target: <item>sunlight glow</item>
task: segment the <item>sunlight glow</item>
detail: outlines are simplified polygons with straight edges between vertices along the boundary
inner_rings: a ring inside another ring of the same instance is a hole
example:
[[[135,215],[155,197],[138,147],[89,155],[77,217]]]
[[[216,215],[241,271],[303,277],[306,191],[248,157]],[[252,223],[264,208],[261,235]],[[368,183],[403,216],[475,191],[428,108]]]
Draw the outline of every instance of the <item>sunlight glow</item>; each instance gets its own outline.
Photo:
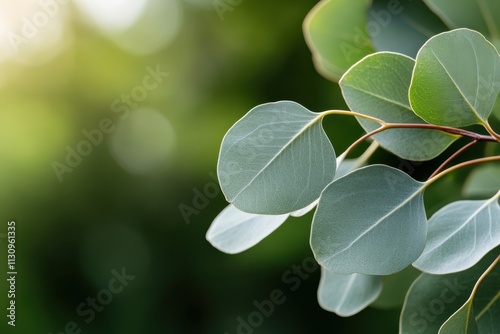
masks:
[[[112,32],[125,30],[132,26],[141,15],[149,0],[108,0],[104,1],[100,0],[75,0],[75,3],[79,9],[83,12],[99,27],[105,31]]]
[[[29,0],[18,2],[0,0],[0,63],[11,60],[26,65],[38,65],[44,63],[60,53],[64,46],[63,40],[68,34],[65,30],[65,25],[68,17],[67,0],[47,0],[43,1]]]

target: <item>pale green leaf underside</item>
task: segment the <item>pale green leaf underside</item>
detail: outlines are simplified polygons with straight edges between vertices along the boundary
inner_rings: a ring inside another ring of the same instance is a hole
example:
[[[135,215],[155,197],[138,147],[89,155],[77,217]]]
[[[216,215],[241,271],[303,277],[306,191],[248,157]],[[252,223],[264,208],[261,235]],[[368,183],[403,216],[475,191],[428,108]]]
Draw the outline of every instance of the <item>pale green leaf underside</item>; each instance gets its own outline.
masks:
[[[304,34],[308,45],[313,55],[317,71],[329,79],[338,80],[347,69],[364,56],[375,51],[371,43],[370,38],[366,32],[366,12],[369,4],[368,0],[355,1],[347,0],[322,0],[309,13],[304,22]]]
[[[318,262],[328,270],[343,274],[358,273],[377,275],[387,275],[400,271],[416,260],[424,248],[427,226],[427,221],[423,201],[424,184],[416,181],[401,171],[384,165],[372,165],[357,170],[331,183],[323,192],[313,219],[311,235],[311,247]]]
[[[434,36],[422,47],[417,56],[416,63],[410,88],[410,103],[416,114],[426,121],[433,124],[457,127],[487,123],[500,88],[500,58],[496,49],[479,33],[466,29],[459,29]]]
[[[463,194],[466,196],[493,196],[500,188],[500,164],[487,164],[489,165],[480,166],[474,169],[465,181],[463,189]]]
[[[302,209],[300,209],[291,213],[290,212],[290,216],[295,217],[301,217],[305,215],[314,209],[317,205],[319,200],[316,200],[304,208]]]
[[[500,2],[497,0],[456,0],[452,1],[446,0],[423,0],[449,27],[453,29],[462,27],[466,27],[480,32],[491,40],[496,42],[500,41]]]
[[[246,250],[257,244],[284,223],[289,215],[259,215],[246,213],[238,209],[232,205],[228,205],[214,220],[207,232],[206,237],[209,242],[216,248],[228,254],[235,254]]]
[[[400,333],[434,334],[438,332],[442,324],[466,302],[470,295],[474,286],[480,277],[496,258],[500,249],[496,248],[485,256],[482,260],[473,267],[461,272],[444,275],[435,275],[424,273],[419,276],[414,282],[407,293],[400,319]],[[477,305],[475,302],[474,308],[478,315],[485,308],[483,305]],[[483,320],[479,319],[478,324],[480,330],[480,324]]]
[[[228,201],[242,211],[259,214],[286,214],[304,208],[316,200],[325,186],[333,180],[336,167],[336,157],[332,146],[321,125],[321,115],[310,111],[296,103],[287,101],[259,105],[251,110],[230,129],[222,142],[218,165],[218,175],[221,187]]]
[[[381,277],[377,276],[358,274],[342,275],[331,272],[322,267],[320,284],[318,290],[318,302],[323,309],[336,313],[337,315],[345,317],[354,315],[364,309],[380,295],[382,288],[382,281]]]
[[[495,197],[485,201],[460,201],[452,203],[444,207],[432,216],[429,222],[426,245],[423,252],[414,264],[416,268],[422,271],[434,274],[446,274],[460,271],[470,268],[475,264],[486,254],[500,244],[500,207],[498,203],[500,192]]]
[[[348,70],[339,82],[345,101],[351,110],[360,113],[378,118],[390,123],[425,123],[422,119],[415,115],[410,106],[408,94],[413,68],[415,63],[413,59],[398,53],[382,52],[367,56]],[[404,159],[419,161],[429,160],[439,155],[459,137],[433,130],[421,129],[390,129],[373,136],[382,147]],[[366,132],[372,131],[379,127],[378,123],[357,117],[357,119]]]

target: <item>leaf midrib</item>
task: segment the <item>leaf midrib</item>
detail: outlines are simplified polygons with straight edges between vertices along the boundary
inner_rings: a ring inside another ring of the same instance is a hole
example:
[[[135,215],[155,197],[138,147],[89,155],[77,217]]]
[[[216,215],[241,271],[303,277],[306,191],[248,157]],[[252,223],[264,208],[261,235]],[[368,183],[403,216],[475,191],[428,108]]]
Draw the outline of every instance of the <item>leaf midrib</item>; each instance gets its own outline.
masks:
[[[435,247],[426,252],[426,253],[430,253],[436,250],[462,230],[463,228],[469,224],[472,219],[479,215],[479,213],[493,203],[498,199],[498,195],[492,198],[492,199],[485,201],[483,205],[482,205],[472,213],[469,216],[458,228],[451,233],[439,244]],[[489,224],[490,228],[492,224],[492,221],[490,218]],[[491,213],[489,216],[491,217]]]
[[[384,101],[398,106],[413,112],[409,104],[407,105],[403,104],[398,101],[393,100],[386,97],[364,89],[348,84],[344,84],[343,86],[351,88],[357,91],[361,92],[379,99]]]
[[[350,248],[358,241],[363,237],[370,232],[384,221],[390,216],[405,206],[410,202],[417,196],[425,189],[425,184],[421,184],[421,187],[410,196],[402,202],[389,212],[379,219],[367,229],[346,246],[346,247],[324,259],[323,263],[324,262],[328,261],[334,257],[344,252]]]
[[[455,80],[444,64],[442,62],[440,58],[435,54],[434,50],[431,49],[430,51],[434,57],[438,62],[441,66],[447,75],[451,82],[456,88],[459,93],[466,104],[475,116],[480,122],[483,122],[482,118],[479,115],[475,109],[470,103]],[[477,58],[476,61],[477,63]]]
[[[274,156],[265,166],[261,168],[259,172],[251,179],[247,183],[230,201],[235,201],[237,197],[247,189],[266,169],[287,149],[292,145],[295,140],[296,140],[319,120],[321,120],[324,114],[319,114],[308,123],[287,142]]]

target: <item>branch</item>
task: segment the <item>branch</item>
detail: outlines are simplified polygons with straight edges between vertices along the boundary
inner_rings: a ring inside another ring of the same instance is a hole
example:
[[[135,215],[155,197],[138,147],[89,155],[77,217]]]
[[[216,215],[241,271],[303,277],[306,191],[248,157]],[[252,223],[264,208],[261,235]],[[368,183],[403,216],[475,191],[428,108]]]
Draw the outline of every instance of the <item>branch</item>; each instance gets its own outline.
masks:
[[[478,140],[473,140],[473,141],[464,146],[452,155],[444,162],[443,162],[429,178],[430,179],[432,178],[444,169],[444,167],[448,164],[455,158],[464,151],[478,142]]]
[[[440,178],[454,171],[464,167],[470,166],[476,164],[489,162],[500,161],[500,156],[491,156],[493,157],[489,157],[481,158],[464,162],[451,167],[436,175],[426,181],[426,186],[430,185],[431,184]]]

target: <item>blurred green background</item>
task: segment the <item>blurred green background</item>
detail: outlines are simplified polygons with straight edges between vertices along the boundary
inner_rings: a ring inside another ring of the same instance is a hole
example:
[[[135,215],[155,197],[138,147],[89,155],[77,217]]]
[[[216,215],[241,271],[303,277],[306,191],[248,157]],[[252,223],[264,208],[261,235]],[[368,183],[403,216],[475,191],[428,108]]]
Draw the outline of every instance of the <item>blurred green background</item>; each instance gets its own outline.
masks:
[[[253,303],[269,299],[271,291],[281,289],[287,299],[250,331],[241,329],[239,333],[366,333],[397,333],[398,312],[369,309],[347,320],[321,309],[316,301],[319,269],[301,278],[288,270],[313,256],[308,244],[311,216],[291,219],[262,243],[240,255],[226,255],[213,248],[204,237],[213,218],[227,205],[214,180],[218,151],[223,135],[235,121],[257,104],[280,100],[293,100],[316,112],[344,106],[337,86],[317,74],[302,35],[302,20],[317,1],[131,0],[98,1],[94,0],[25,0],[17,2],[2,0],[0,4],[0,243],[0,299],[2,307],[1,333],[174,333],[238,333],[239,318],[247,319],[257,309]],[[16,220],[17,281],[16,286],[16,328],[7,326],[6,239],[7,221]],[[361,131],[354,121],[340,117],[325,124],[338,152],[343,150]],[[114,270],[134,277],[119,293],[108,293]],[[97,296],[108,303],[90,313],[89,299]],[[296,282],[290,285],[283,275]]]

